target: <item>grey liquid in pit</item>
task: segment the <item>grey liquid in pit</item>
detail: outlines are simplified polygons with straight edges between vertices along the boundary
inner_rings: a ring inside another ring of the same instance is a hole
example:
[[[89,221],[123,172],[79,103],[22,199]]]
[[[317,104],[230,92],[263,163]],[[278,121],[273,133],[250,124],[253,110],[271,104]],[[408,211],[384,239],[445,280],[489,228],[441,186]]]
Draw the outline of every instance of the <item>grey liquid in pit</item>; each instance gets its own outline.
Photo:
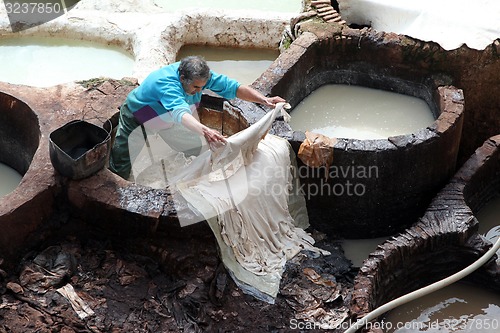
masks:
[[[21,181],[22,177],[16,170],[7,165],[0,163],[0,200],[4,196],[15,190]]]
[[[493,242],[500,236],[500,196],[497,196],[484,205],[476,215],[479,222],[479,233],[485,236],[489,240]]]
[[[393,310],[387,315],[386,320],[393,328],[385,331],[388,333],[422,332],[459,333],[487,333],[500,332],[500,294],[494,291],[475,286],[462,283],[455,283],[445,288],[403,305]],[[479,222],[479,233],[494,242],[500,234],[498,226],[500,222],[500,195],[486,203],[476,215]],[[396,325],[404,325],[404,327],[395,330]]]
[[[500,332],[500,294],[480,287],[461,283],[456,283],[403,305],[389,312],[385,319],[385,333],[416,333],[420,332],[459,333],[495,333]]]
[[[340,243],[344,252],[346,258],[350,260],[354,267],[362,267],[364,260],[368,258],[369,254],[376,250],[377,246],[385,242],[390,236],[385,237],[381,237],[369,239],[343,239]]]
[[[226,75],[238,81],[242,84],[251,84],[270,66],[279,55],[279,51],[270,49],[249,49],[222,47],[216,47],[193,45],[185,45],[179,51],[177,55],[177,61],[187,56],[194,55],[198,55],[203,56],[212,70],[217,73]]]
[[[413,133],[430,125],[434,122],[435,118],[430,108],[424,100],[412,96],[359,86],[338,84],[326,84],[315,90],[290,111],[291,116],[290,127],[296,131],[310,131],[332,137],[358,139],[382,139],[393,136]]]

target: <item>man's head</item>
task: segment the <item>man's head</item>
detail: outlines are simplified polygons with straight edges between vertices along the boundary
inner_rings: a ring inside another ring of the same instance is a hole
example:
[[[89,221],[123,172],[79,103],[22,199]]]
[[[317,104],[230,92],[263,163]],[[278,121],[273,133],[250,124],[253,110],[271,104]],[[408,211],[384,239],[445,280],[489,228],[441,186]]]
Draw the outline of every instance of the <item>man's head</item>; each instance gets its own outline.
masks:
[[[186,93],[190,95],[194,95],[195,93],[200,92],[210,77],[210,70],[206,61],[202,57],[198,56],[188,56],[181,60],[179,68],[179,72],[180,80]]]

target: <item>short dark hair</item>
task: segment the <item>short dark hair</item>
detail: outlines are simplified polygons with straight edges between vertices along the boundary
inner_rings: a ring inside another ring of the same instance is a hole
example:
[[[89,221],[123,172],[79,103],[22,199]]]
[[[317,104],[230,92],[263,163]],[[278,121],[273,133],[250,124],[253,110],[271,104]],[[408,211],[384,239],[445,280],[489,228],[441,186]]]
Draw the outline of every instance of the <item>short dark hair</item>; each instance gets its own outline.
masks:
[[[208,80],[210,77],[210,69],[207,63],[203,57],[194,55],[196,56],[188,56],[184,58],[180,61],[179,70],[179,75],[183,76],[186,84],[191,84],[195,80]]]

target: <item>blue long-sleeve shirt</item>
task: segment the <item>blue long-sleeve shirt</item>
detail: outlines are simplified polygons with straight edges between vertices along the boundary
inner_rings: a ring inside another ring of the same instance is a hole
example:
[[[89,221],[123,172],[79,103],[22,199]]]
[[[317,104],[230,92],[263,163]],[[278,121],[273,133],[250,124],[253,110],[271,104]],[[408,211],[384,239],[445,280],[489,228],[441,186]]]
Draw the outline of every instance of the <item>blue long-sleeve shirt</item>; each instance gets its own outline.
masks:
[[[156,117],[168,123],[175,122],[180,124],[183,114],[191,112],[191,105],[198,104],[201,100],[202,91],[193,95],[188,95],[183,88],[178,69],[181,62],[177,62],[172,64],[165,66],[149,74],[140,85],[129,93],[126,100],[126,104],[133,114],[136,120],[142,124]],[[240,86],[239,82],[224,75],[210,71],[211,76],[202,90],[208,89],[221,96],[227,99],[235,99],[238,87]]]

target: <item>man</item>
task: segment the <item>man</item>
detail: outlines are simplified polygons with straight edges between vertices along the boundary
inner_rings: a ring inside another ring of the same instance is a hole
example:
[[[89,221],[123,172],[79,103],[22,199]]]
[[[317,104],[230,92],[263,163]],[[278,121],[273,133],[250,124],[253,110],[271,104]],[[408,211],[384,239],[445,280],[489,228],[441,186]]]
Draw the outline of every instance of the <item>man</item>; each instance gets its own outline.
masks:
[[[203,90],[208,89],[229,100],[237,98],[273,107],[277,103],[286,101],[279,96],[267,97],[249,86],[243,85],[224,75],[218,74],[210,70],[205,60],[199,56],[189,56],[180,61],[163,67],[149,74],[139,86],[130,92],[120,110],[119,122],[113,147],[111,152],[109,164],[110,170],[128,180],[131,170],[131,160],[130,153],[133,149],[129,145],[129,135],[140,126],[163,132],[162,138],[169,137],[168,142],[174,149],[191,154],[197,154],[193,147],[200,146],[192,141],[200,140],[199,136],[203,136],[211,147],[217,147],[224,144],[226,140],[222,134],[200,123],[196,113],[196,108],[199,104]],[[198,135],[178,135],[179,124]]]

